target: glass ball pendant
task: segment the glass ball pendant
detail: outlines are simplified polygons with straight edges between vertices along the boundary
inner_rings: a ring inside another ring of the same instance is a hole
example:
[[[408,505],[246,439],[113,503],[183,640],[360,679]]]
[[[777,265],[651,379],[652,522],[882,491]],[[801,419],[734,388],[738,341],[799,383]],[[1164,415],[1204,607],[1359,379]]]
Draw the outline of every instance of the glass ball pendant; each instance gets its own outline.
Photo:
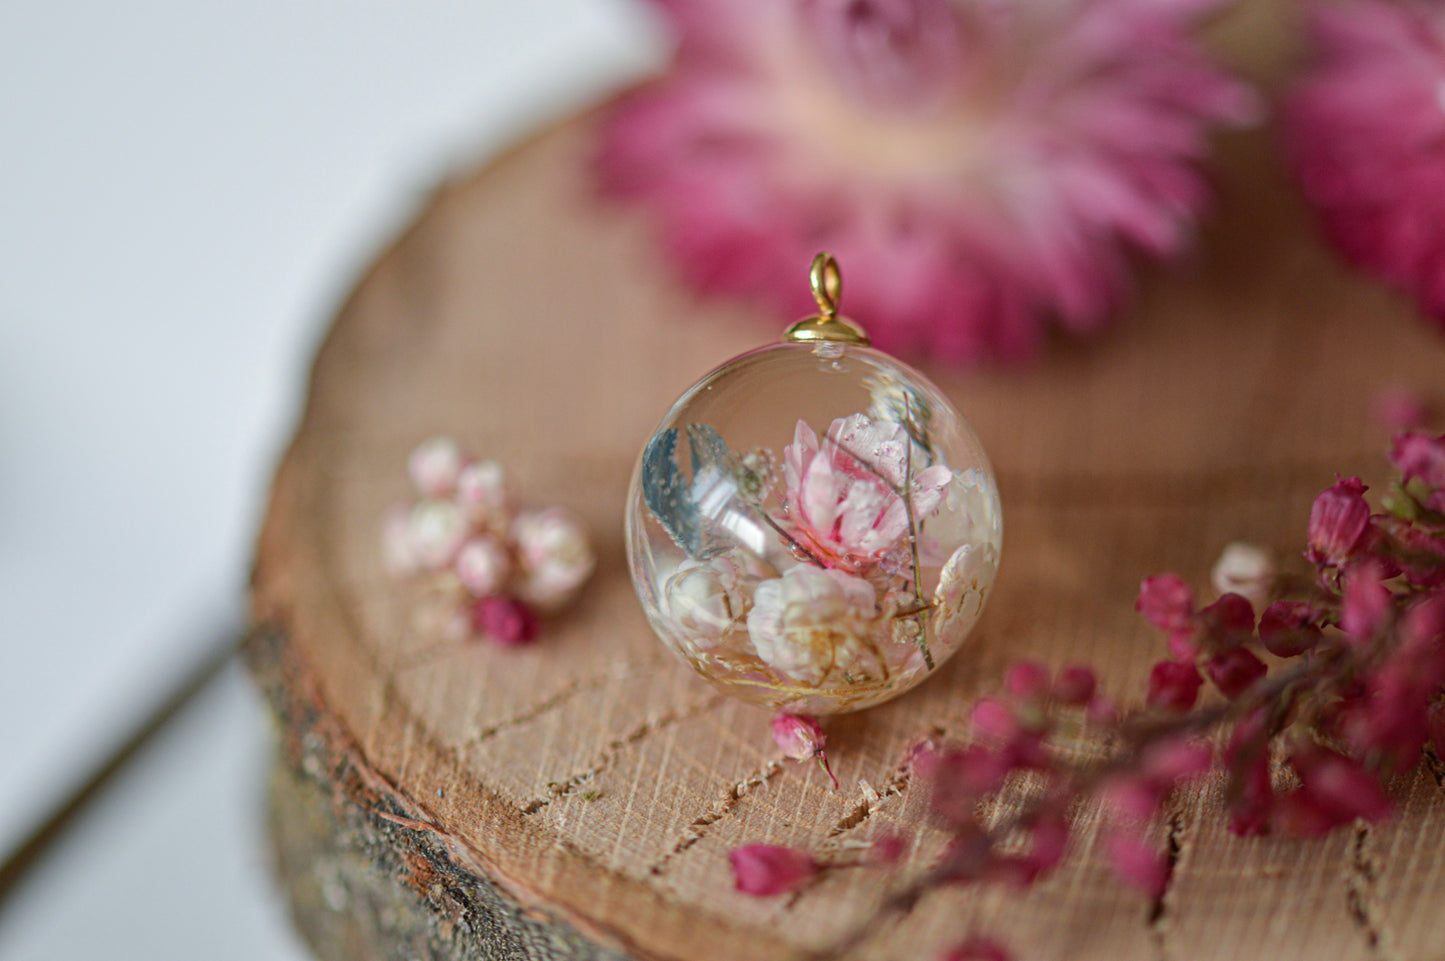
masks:
[[[821,253],[813,263],[812,286],[822,312],[791,327],[781,343],[750,351],[709,372],[672,406],[646,445],[633,472],[626,518],[628,558],[637,593],[655,633],[700,674],[729,694],[791,713],[830,714],[870,707],[910,689],[956,651],[979,617],[998,568],[1002,529],[996,481],[980,442],[957,409],[920,373],[870,346],[861,330],[836,313],[841,280],[833,257]]]

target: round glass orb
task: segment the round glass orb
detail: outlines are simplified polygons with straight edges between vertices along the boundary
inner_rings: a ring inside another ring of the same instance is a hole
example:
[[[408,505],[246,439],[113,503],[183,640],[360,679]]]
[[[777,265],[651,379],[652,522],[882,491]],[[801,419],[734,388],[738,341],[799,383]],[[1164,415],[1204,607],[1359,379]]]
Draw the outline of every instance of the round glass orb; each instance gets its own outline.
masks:
[[[825,714],[865,709],[910,689],[956,651],[979,617],[999,565],[1002,529],[996,482],[978,438],[952,404],[922,375],[884,353],[857,344],[820,341],[768,346],[742,355],[705,376],[675,403],[646,445],[632,477],[626,520],[631,575],[650,623],[659,636],[698,673],[731,695],[790,712]]]

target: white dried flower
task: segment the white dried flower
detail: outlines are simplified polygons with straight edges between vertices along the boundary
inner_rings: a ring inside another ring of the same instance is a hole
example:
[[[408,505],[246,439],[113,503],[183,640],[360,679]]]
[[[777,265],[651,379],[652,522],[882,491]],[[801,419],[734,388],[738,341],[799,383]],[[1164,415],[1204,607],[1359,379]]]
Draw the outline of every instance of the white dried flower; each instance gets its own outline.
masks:
[[[434,437],[417,446],[410,455],[408,461],[408,472],[418,491],[426,498],[440,498],[450,496],[456,488],[457,482],[464,465],[464,459],[458,446],[452,439],[445,437]]]
[[[411,529],[411,511],[407,506],[398,504],[387,512],[383,525],[383,556],[387,571],[394,576],[405,576],[414,573],[419,567],[412,548]]]
[[[751,606],[750,592],[746,587],[747,575],[735,558],[727,554],[701,562],[690,559],[684,561],[665,583],[661,607],[671,622],[676,636],[690,647],[700,650],[709,650],[729,632],[742,626]]]
[[[1271,590],[1277,571],[1272,553],[1262,547],[1244,542],[1232,542],[1225,547],[1213,569],[1211,579],[1213,586],[1221,593],[1236,593],[1250,601],[1256,611],[1261,611],[1268,604]]]
[[[824,569],[809,565],[800,565],[785,572],[782,577],[763,581],[756,589],[746,625],[758,656],[779,671],[805,684],[817,685],[832,672],[861,673],[866,647],[861,641],[869,632],[876,613],[876,592],[869,582],[835,569]]]
[[[469,593],[476,597],[485,597],[498,593],[506,582],[511,572],[511,559],[506,549],[492,537],[474,537],[466,542],[457,553],[455,567],[458,578]]]
[[[447,500],[423,500],[414,507],[410,514],[408,536],[411,555],[416,565],[426,570],[439,571],[450,567],[467,536],[467,526],[460,510],[455,503]]]
[[[549,508],[544,510],[519,513],[513,522],[511,532],[523,573],[522,598],[535,606],[545,609],[558,607],[567,602],[595,568],[595,557],[584,529],[578,520],[562,508]]]
[[[462,468],[456,483],[457,502],[471,521],[499,531],[505,530],[508,524],[511,500],[504,469],[496,460],[486,460],[469,464]]]

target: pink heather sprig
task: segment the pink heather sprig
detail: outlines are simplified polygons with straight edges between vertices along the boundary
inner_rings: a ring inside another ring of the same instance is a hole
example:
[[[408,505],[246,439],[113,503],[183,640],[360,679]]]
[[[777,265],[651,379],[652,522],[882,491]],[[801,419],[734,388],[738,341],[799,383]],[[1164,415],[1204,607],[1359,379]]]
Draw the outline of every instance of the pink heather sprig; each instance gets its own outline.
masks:
[[[1415,300],[1424,314],[1445,329],[1445,121],[1440,92],[1445,82],[1445,3],[1440,0],[1312,0],[1308,20],[1311,58],[1283,102],[1280,117],[1286,155],[1304,196],[1316,210],[1327,237],[1348,261]]]
[[[537,637],[539,613],[560,609],[573,598],[594,569],[596,559],[580,522],[562,508],[519,510],[502,468],[496,461],[472,461],[451,438],[435,437],[420,444],[408,458],[407,471],[420,499],[415,504],[395,506],[386,519],[382,538],[388,567],[397,576],[430,575],[444,591],[455,593],[469,630],[505,645],[525,644]]]
[[[1186,580],[1170,573],[1144,579],[1135,607],[1162,634],[1167,655],[1151,669],[1141,707],[1125,710],[1099,693],[1094,672],[1082,664],[1055,671],[1026,660],[1007,669],[999,693],[974,704],[971,741],[957,746],[926,746],[914,751],[913,769],[930,788],[932,813],[952,836],[939,860],[885,898],[880,914],[906,912],[924,893],[942,884],[998,882],[1027,887],[1055,868],[1066,855],[1075,829],[1068,812],[1093,802],[1106,814],[1100,847],[1118,877],[1152,899],[1162,897],[1173,869],[1149,831],[1168,812],[1178,786],[1214,772],[1223,778],[1229,828],[1242,836],[1272,831],[1310,838],[1358,820],[1379,821],[1392,811],[1385,779],[1416,766],[1428,748],[1445,756],[1445,437],[1414,431],[1397,436],[1389,458],[1399,475],[1375,512],[1358,477],[1341,478],[1317,497],[1310,511],[1304,557],[1314,569],[1311,578],[1279,578],[1262,550],[1233,548],[1216,569],[1216,581],[1242,582],[1264,607],[1260,614],[1244,595],[1227,591],[1202,607]],[[1000,791],[1028,791],[1012,815],[990,823],[983,814]],[[1115,749],[1101,758],[1080,761],[1059,745],[1077,742],[1081,733]],[[1001,944],[976,937],[945,957],[1007,957]],[[835,943],[833,953],[844,953],[877,928],[875,915]]]
[[[796,285],[792,266],[828,248],[847,266],[850,309],[885,350],[953,363],[1033,356],[1052,326],[1079,337],[1099,331],[1130,299],[1133,256],[1168,262],[1183,253],[1211,199],[1204,169],[1212,129],[1250,122],[1258,112],[1253,92],[1212,62],[1194,35],[1198,24],[1227,5],[1227,0],[1058,0],[1048,3],[1002,3],[973,0],[656,0],[679,43],[669,72],[624,99],[604,122],[596,171],[605,193],[642,204],[658,223],[662,250],[686,280],[703,293],[753,297],[790,318],[811,307]]]

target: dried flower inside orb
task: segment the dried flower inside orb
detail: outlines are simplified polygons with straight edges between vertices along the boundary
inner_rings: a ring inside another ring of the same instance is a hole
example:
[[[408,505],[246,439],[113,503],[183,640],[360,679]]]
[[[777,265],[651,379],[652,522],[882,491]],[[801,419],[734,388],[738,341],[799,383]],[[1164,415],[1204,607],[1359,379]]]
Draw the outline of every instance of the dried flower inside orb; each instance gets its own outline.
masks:
[[[1313,5],[1309,22],[1314,58],[1287,98],[1281,111],[1285,146],[1302,192],[1318,213],[1326,235],[1347,260],[1416,300],[1424,313],[1445,329],[1445,92],[1445,2],[1437,0],[1348,0]]]
[[[1190,35],[1196,21],[1224,5],[1224,0],[1178,4],[1136,0],[1084,0],[1003,4],[973,0],[698,0],[688,3],[660,2],[680,42],[669,74],[626,99],[605,123],[597,170],[606,193],[647,203],[660,224],[663,246],[685,278],[702,291],[760,298],[791,314],[805,306],[792,279],[793,266],[825,246],[850,265],[849,298],[880,348],[953,362],[1028,356],[1038,349],[1051,322],[1073,335],[1099,329],[1129,296],[1131,253],[1166,260],[1182,252],[1209,196],[1200,168],[1211,126],[1244,122],[1256,112],[1252,93],[1212,64]]]
[[[413,505],[398,505],[389,514],[383,526],[383,545],[388,569],[397,576],[428,575],[443,600],[458,616],[444,619],[509,646],[529,642],[537,635],[537,612],[558,610],[572,599],[595,567],[595,558],[581,523],[562,508],[518,512],[503,469],[496,461],[471,461],[451,438],[439,437],[422,442],[408,458],[408,473],[420,499]]]

